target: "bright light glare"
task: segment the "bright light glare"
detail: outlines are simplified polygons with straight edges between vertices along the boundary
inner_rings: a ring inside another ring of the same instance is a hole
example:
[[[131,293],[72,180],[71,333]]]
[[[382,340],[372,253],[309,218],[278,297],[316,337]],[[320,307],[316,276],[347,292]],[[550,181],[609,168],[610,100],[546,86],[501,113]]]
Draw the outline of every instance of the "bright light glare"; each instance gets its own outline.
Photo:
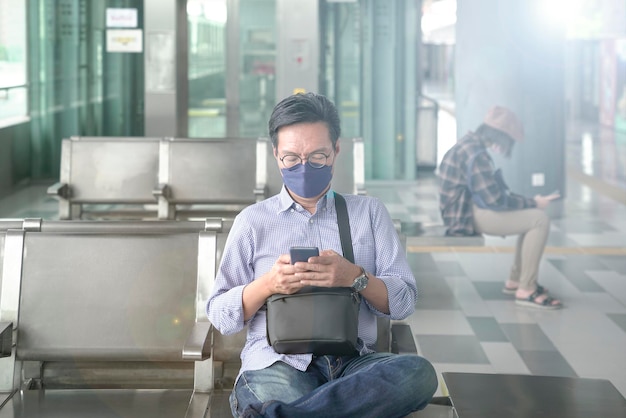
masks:
[[[582,168],[584,173],[588,175],[593,175],[594,171],[593,166],[594,155],[593,144],[593,137],[589,132],[585,132],[582,136],[582,147],[581,152]]]
[[[197,18],[203,16],[208,21],[224,24],[227,19],[227,13],[226,0],[189,0],[187,4],[187,12],[190,17]]]
[[[456,0],[442,0],[430,3],[428,8],[425,8],[421,21],[422,32],[426,34],[432,31],[445,27],[453,25],[456,23]]]
[[[584,18],[583,13],[583,6],[584,0],[544,0],[538,3],[540,8],[540,15],[556,24],[563,26],[565,28],[570,28],[574,26]]]
[[[212,21],[218,23],[226,23],[227,19],[227,8],[225,0],[214,0],[212,1],[207,1],[204,5],[204,16],[208,21]]]

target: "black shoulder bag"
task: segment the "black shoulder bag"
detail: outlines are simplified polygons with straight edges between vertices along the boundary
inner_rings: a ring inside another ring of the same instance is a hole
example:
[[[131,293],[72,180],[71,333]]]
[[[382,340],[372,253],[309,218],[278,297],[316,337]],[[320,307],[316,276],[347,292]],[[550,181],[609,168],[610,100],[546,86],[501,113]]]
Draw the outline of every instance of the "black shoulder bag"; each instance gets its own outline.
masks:
[[[308,286],[291,295],[277,294],[270,296],[267,300],[267,337],[269,345],[279,354],[293,354],[312,353],[316,355],[352,355],[357,353],[358,319],[361,299],[359,294],[349,287],[337,287],[333,288]],[[349,226],[349,221],[345,199],[339,194],[335,192],[335,204],[337,212],[339,231],[344,257],[354,263],[354,258]]]

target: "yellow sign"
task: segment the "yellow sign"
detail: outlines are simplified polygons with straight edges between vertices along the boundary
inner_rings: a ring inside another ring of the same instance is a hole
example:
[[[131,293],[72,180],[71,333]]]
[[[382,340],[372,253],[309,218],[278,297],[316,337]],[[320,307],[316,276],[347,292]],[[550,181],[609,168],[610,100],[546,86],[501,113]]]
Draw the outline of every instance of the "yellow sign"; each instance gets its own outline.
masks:
[[[294,88],[293,90],[293,94],[302,94],[306,93],[306,89],[302,88]]]

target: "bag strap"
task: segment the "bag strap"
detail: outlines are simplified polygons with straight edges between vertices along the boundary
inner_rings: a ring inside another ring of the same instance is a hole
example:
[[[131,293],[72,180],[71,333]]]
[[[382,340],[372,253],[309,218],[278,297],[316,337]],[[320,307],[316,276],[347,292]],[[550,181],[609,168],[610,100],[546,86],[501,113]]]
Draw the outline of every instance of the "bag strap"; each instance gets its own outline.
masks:
[[[354,257],[350,229],[349,219],[346,202],[342,195],[334,192],[335,200],[335,206],[336,208],[339,231],[343,254],[346,259],[353,263],[355,262]]]

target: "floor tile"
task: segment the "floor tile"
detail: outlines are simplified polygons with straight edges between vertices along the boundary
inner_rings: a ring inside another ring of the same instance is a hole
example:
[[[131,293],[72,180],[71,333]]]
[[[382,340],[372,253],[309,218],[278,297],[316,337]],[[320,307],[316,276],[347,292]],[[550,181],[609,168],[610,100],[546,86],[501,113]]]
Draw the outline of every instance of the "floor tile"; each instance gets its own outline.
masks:
[[[559,230],[564,233],[587,234],[599,234],[606,232],[615,231],[615,229],[609,224],[601,220],[584,222],[580,222],[576,219],[572,218],[562,218],[557,220],[552,221],[554,225],[558,226]]]
[[[606,315],[625,332],[626,332],[626,314],[610,314],[610,313]]]
[[[411,325],[411,330],[414,335],[473,335],[474,333],[468,320],[462,312],[457,310],[432,310],[425,309],[416,311],[404,321]]]
[[[438,265],[434,260],[432,256],[428,253],[410,253],[407,255],[407,259],[412,270],[415,274],[421,274],[434,273],[439,274],[439,270]]]
[[[572,377],[579,377],[559,352],[555,351],[520,350],[519,353],[525,363],[532,374],[537,375]]]
[[[478,294],[474,285],[467,277],[459,276],[446,276],[445,279],[461,310],[466,316],[491,316],[492,314],[484,299]]]
[[[626,257],[622,256],[598,256],[598,258],[607,268],[620,274],[626,275]]]
[[[615,296],[609,293],[587,292],[582,296],[589,307],[594,309],[600,312],[618,314],[626,314],[626,306],[617,299],[616,300]]]
[[[490,301],[486,301],[487,306],[494,317],[500,323],[535,324],[537,320],[536,313],[535,311],[518,307],[513,301],[497,300]]]
[[[547,351],[556,351],[556,347],[554,345],[537,324],[525,324],[501,323],[500,326],[505,334],[515,347],[520,351],[536,350]]]
[[[502,293],[502,290],[504,286],[504,282],[488,282],[474,281],[473,284],[480,295],[483,299],[488,300],[505,300],[512,301],[514,300],[514,296]]]
[[[579,246],[584,247],[588,246],[615,247],[622,247],[626,246],[626,237],[623,232],[609,232],[601,234],[568,234],[568,238],[575,242]]]
[[[454,295],[441,274],[427,271],[423,272],[414,272],[418,288],[418,300],[415,308],[419,310],[426,309],[438,309],[442,310],[459,309],[459,305]]]
[[[610,294],[626,307],[626,275],[621,274],[611,271],[602,272],[598,271],[596,272],[588,272],[588,275],[608,293]]]
[[[481,344],[488,358],[496,373],[525,374],[531,374],[526,364],[521,357],[519,352],[515,349],[511,343],[507,342],[482,342]]]
[[[482,364],[489,364],[488,359],[478,340],[475,336],[426,335],[419,335],[415,337],[421,354],[432,362],[443,363]]]
[[[482,254],[470,253],[472,254],[458,253],[459,262],[469,278],[474,281],[494,281],[502,284],[508,279],[513,259],[513,254],[486,253]]]
[[[493,317],[466,317],[472,329],[477,338],[482,342],[509,342],[509,340]]]
[[[585,271],[585,266],[587,263],[572,262],[571,260],[548,260],[553,265],[573,284],[580,290],[586,292],[600,292],[604,290],[589,277]],[[586,269],[602,270],[606,270],[606,267],[597,260],[595,260],[592,267],[590,266]]]
[[[444,276],[466,276],[466,274],[462,267],[458,261],[437,261],[436,263],[438,267],[440,273]]]

